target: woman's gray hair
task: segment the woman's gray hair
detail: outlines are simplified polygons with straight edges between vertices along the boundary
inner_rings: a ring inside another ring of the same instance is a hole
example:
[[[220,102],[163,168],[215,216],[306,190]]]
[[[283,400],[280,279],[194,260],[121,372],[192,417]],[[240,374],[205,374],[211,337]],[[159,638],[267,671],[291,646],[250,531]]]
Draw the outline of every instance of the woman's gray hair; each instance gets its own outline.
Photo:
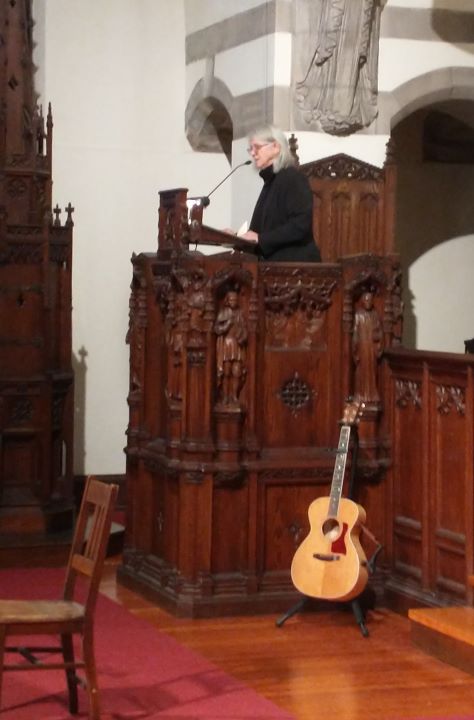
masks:
[[[275,173],[288,166],[295,165],[296,161],[290,149],[288,141],[283,131],[276,127],[271,125],[265,125],[252,132],[248,137],[250,142],[264,143],[277,142],[280,147],[280,152],[273,162],[273,169]]]

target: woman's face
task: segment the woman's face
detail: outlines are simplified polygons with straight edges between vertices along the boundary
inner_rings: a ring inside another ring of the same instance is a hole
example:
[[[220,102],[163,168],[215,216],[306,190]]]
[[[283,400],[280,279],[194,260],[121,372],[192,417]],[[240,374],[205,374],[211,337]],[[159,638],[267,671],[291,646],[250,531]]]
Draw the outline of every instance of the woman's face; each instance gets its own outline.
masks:
[[[280,145],[275,141],[265,142],[256,138],[252,138],[249,147],[248,151],[253,160],[255,166],[259,171],[271,165],[280,152]]]

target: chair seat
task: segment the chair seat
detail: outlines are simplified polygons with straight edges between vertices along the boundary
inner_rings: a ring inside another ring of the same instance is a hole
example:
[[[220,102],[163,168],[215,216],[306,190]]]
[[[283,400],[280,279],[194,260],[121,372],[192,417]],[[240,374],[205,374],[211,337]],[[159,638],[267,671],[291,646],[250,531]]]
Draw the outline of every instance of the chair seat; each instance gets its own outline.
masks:
[[[71,602],[62,600],[52,601],[0,600],[0,625],[37,623],[46,622],[61,622],[76,621],[83,618],[85,609],[82,604],[72,601]]]

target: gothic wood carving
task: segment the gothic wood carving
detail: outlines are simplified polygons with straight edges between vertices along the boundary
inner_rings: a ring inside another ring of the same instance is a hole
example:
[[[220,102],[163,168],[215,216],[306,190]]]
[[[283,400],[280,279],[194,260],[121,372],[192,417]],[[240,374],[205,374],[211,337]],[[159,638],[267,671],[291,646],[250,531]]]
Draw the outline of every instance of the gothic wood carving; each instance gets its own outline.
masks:
[[[46,545],[54,531],[68,529],[72,526],[73,376],[71,361],[71,293],[73,208],[69,203],[62,223],[60,207],[52,208],[52,114],[50,106],[45,117],[35,102],[31,0],[1,3],[0,82],[1,131],[0,136],[0,409],[0,548],[21,546],[29,562],[34,561],[36,545],[30,539],[41,536]]]

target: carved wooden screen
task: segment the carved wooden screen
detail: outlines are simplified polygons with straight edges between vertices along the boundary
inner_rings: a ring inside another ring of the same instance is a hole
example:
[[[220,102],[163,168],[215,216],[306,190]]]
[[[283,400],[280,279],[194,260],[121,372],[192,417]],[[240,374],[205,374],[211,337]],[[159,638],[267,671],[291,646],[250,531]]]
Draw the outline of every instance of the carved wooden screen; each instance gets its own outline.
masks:
[[[309,179],[314,198],[313,217],[313,232],[324,262],[333,262],[344,256],[361,253],[371,253],[382,256],[394,253],[393,225],[395,178],[396,169],[392,157],[388,152],[384,167],[380,168],[344,154],[336,155],[302,165],[300,169]]]
[[[386,352],[383,364],[387,378],[386,419],[390,426],[392,450],[392,462],[387,472],[388,506],[385,557],[389,570],[387,591],[392,605],[402,609],[418,604],[432,605],[473,603],[473,589],[469,586],[468,577],[473,571],[474,543],[473,529],[474,519],[474,441],[472,403],[474,395],[474,360],[472,356],[423,351],[410,351],[399,348]]]

